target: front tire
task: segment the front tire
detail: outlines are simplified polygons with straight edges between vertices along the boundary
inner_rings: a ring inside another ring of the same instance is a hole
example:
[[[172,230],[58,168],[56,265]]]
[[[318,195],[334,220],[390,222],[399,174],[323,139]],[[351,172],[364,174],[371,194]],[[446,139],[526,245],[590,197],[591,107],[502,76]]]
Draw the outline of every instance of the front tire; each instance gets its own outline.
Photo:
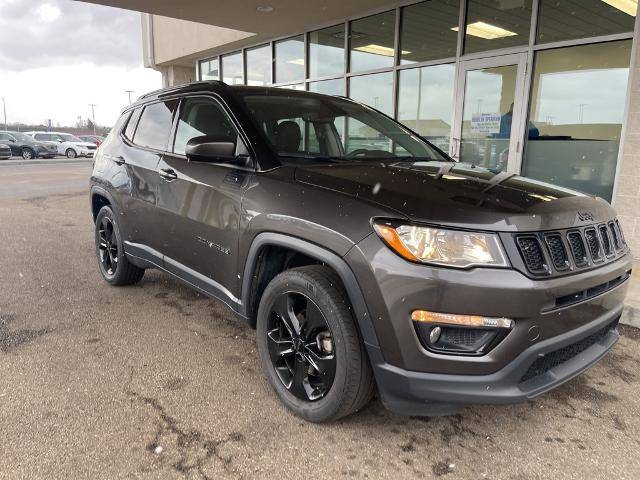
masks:
[[[26,160],[29,160],[37,158],[35,152],[31,149],[26,147],[22,149],[22,158]]]
[[[367,355],[350,310],[347,298],[337,276],[328,267],[313,265],[288,270],[275,277],[266,288],[260,302],[257,318],[257,341],[260,357],[269,382],[285,406],[299,416],[310,422],[324,422],[333,421],[359,410],[369,402],[374,392],[373,374]]]
[[[70,148],[66,150],[65,154],[67,158],[72,159],[76,158],[77,157],[77,153],[74,149]]]
[[[129,262],[125,255],[121,233],[113,211],[110,206],[103,206],[97,216],[95,226],[95,235],[96,253],[98,260],[101,273],[104,279],[109,283],[116,286],[130,285],[139,282],[143,277],[145,270],[138,267]]]

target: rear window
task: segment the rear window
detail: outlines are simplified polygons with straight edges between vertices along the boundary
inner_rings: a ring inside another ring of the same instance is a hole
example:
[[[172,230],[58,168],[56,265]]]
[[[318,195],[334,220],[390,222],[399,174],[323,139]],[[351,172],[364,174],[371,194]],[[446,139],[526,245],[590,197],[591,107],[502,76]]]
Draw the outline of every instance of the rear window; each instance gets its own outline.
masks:
[[[177,103],[176,99],[170,101],[154,103],[145,107],[143,111],[134,134],[133,141],[137,145],[158,150],[165,150],[167,146],[171,128],[173,111]]]
[[[126,128],[124,132],[124,136],[128,139],[132,141],[133,139],[135,128],[141,112],[141,108],[137,108],[130,114],[128,122]]]

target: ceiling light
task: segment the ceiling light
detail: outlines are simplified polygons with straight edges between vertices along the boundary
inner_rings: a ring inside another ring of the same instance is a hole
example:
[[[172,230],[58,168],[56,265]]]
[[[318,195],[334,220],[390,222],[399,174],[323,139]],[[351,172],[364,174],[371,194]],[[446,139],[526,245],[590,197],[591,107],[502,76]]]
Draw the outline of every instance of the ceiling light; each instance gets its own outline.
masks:
[[[262,13],[269,13],[273,12],[274,8],[271,6],[265,5],[267,6],[259,6],[255,9],[259,12]]]
[[[467,34],[489,40],[518,35],[517,33],[480,21],[478,21],[467,25],[466,30]],[[454,27],[450,29],[457,32],[460,28]]]
[[[394,56],[395,52],[394,48],[379,45],[375,44],[371,44],[363,46],[357,47],[356,46],[355,50],[367,53],[392,57]],[[409,54],[412,52],[403,50],[401,54]]]
[[[300,58],[299,59],[289,60],[286,62],[291,64],[304,66],[304,59]]]
[[[635,17],[637,13],[638,0],[601,0],[605,3],[631,16]]]

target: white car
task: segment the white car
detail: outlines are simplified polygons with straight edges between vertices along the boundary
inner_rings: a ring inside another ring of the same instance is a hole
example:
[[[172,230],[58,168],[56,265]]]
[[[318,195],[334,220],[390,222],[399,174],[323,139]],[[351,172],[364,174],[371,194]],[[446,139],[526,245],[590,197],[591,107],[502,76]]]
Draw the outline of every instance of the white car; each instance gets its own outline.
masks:
[[[89,157],[93,157],[95,151],[97,147],[94,143],[84,141],[71,134],[60,132],[31,131],[33,132],[25,132],[38,141],[56,144],[57,148],[58,154],[64,155],[68,158],[75,158],[79,156]]]

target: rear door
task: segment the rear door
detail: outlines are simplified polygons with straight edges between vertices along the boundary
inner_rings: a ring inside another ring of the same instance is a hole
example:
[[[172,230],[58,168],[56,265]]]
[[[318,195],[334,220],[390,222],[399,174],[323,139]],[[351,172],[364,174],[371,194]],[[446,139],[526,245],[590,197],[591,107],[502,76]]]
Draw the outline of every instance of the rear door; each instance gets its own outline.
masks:
[[[228,111],[220,101],[211,97],[194,96],[183,99],[177,119],[174,144],[160,162],[159,171],[158,209],[161,224],[165,226],[163,251],[166,268],[221,299],[235,309],[239,303],[237,266],[238,235],[241,212],[241,202],[253,172],[253,168],[240,168],[232,164],[218,164],[190,161],[185,155],[186,144],[191,138],[205,135],[214,136],[216,140],[236,143],[236,153],[247,153],[246,148]]]
[[[122,183],[119,187],[125,214],[126,235],[127,251],[135,255],[161,262],[161,252],[163,248],[163,237],[167,231],[158,221],[156,202],[159,180],[157,168],[168,143],[175,109],[179,101],[175,99],[148,104],[139,112],[134,112],[125,130],[121,153],[114,152],[114,161],[126,169],[126,174],[121,177]]]

